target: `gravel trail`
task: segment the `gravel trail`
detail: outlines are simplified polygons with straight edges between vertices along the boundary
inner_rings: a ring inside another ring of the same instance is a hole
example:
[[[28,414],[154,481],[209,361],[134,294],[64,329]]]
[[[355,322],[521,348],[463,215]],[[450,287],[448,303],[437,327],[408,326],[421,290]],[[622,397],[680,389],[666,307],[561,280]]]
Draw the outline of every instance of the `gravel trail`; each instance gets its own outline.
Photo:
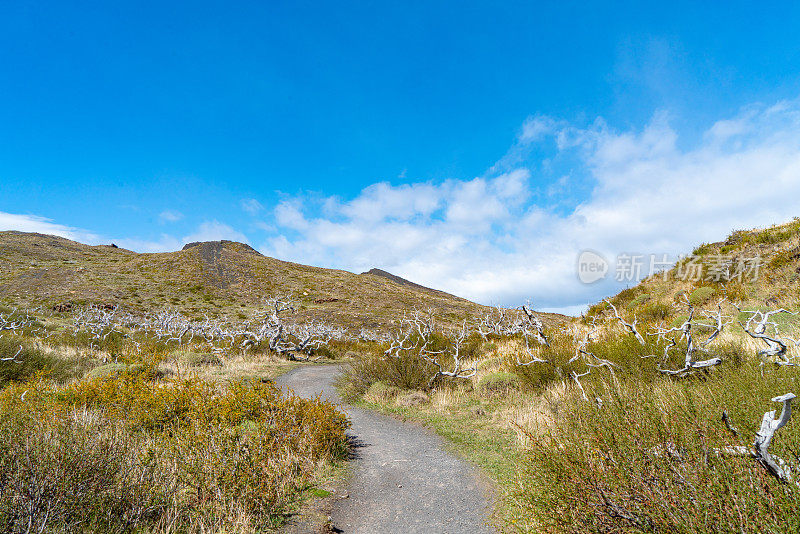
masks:
[[[338,492],[330,511],[334,531],[350,534],[416,533],[437,534],[480,534],[494,532],[487,525],[490,502],[490,491],[474,468],[444,450],[441,438],[419,425],[404,423],[389,417],[343,404],[332,384],[339,371],[334,365],[299,367],[277,379],[276,383],[304,397],[319,395],[341,405],[353,423],[349,434],[354,444],[353,474],[346,488]]]

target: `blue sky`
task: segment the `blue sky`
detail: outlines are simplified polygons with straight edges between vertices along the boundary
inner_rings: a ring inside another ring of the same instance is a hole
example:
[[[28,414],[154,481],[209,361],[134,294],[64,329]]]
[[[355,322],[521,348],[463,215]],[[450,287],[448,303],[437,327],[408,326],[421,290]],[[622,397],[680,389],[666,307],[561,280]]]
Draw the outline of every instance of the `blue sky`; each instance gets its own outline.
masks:
[[[188,240],[222,238],[245,240],[265,253],[285,259],[358,271],[374,266],[487,303],[517,304],[528,298],[548,309],[572,310],[622,287],[621,283],[578,284],[573,260],[584,247],[612,256],[624,252],[679,254],[700,241],[720,239],[733,228],[769,224],[798,215],[798,117],[800,90],[800,8],[795,4],[709,3],[433,2],[3,2],[0,16],[0,229],[43,230],[91,243],[114,241],[139,251],[175,250]]]

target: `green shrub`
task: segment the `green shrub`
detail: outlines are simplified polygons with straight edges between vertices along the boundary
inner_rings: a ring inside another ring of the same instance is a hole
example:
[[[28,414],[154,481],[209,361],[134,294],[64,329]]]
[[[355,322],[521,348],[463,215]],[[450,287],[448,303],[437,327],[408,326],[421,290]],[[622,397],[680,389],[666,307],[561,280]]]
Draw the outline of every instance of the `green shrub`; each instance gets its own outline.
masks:
[[[343,393],[350,395],[350,400],[364,394],[373,383],[380,381],[403,390],[428,390],[432,388],[431,380],[437,370],[436,366],[424,360],[412,353],[405,353],[395,357],[385,357],[382,353],[367,355],[350,363],[344,370],[342,381],[350,383]]]
[[[18,336],[5,336],[0,339],[0,358],[15,358],[12,360],[0,361],[0,388],[6,386],[9,382],[24,381],[41,372],[48,373],[52,378],[62,380],[71,376],[73,367],[66,361],[46,353],[30,345],[27,340]]]
[[[485,375],[478,381],[478,389],[481,394],[488,396],[495,396],[506,395],[511,391],[520,389],[520,380],[519,376],[513,373],[505,372],[496,372]]]
[[[532,517],[531,528],[546,532],[647,532],[702,533],[731,532],[797,532],[800,528],[800,493],[779,482],[751,457],[720,454],[714,451],[732,445],[750,445],[764,413],[777,407],[769,399],[786,391],[787,384],[800,376],[793,368],[776,369],[762,377],[755,362],[737,368],[727,368],[703,381],[679,381],[659,380],[655,385],[634,379],[622,381],[619,388],[610,383],[602,390],[591,391],[604,399],[602,409],[575,396],[565,399],[547,434],[530,433],[531,447],[520,461],[514,501],[521,506],[520,517]],[[769,452],[794,461],[800,441],[800,424],[792,420],[775,436]],[[720,421],[720,412],[726,408],[741,437],[734,437]]]
[[[628,303],[627,306],[630,309],[632,309],[643,304],[651,299],[651,294],[644,293],[637,296]]]
[[[708,254],[714,251],[715,247],[713,244],[704,243],[699,246],[693,250],[692,255],[696,256],[700,256]]]
[[[146,454],[147,447],[141,438],[127,435],[116,426],[91,417],[81,418],[70,417],[32,419],[30,415],[18,412],[4,412],[0,418],[0,511],[0,528],[4,532],[130,532],[161,523],[160,518],[165,515],[175,494],[177,480],[159,466],[156,457]]]
[[[571,371],[576,370],[582,370],[580,362],[568,363],[575,354],[575,345],[572,337],[563,333],[556,333],[550,337],[550,347],[539,347],[537,357],[546,360],[546,363],[535,363],[528,365],[520,365],[514,360],[508,362],[513,368],[513,372],[519,377],[521,385],[535,391],[539,391],[556,381],[568,378]],[[519,354],[520,361],[528,361],[528,354]]]
[[[643,321],[649,322],[660,321],[669,317],[675,312],[669,305],[659,302],[648,302],[638,313],[637,317]]]
[[[142,372],[144,368],[140,365],[136,366],[130,366],[124,363],[108,363],[96,367],[87,373],[87,377],[92,378],[114,378],[123,373],[135,373]]]
[[[616,307],[624,307],[638,296],[643,290],[643,286],[638,285],[633,287],[622,290],[615,296],[610,299]],[[597,303],[604,310],[610,309],[605,302]]]
[[[732,281],[728,283],[725,289],[725,294],[730,301],[735,303],[745,301],[747,298],[747,289],[745,284],[740,281]]]
[[[689,295],[689,303],[694,306],[700,305],[706,302],[715,294],[716,290],[712,287],[707,286],[703,286],[692,291]]]
[[[792,263],[793,256],[797,253],[793,250],[789,251],[784,251],[773,256],[768,263],[768,267],[771,269],[779,269],[783,267]]]
[[[768,229],[759,233],[755,236],[755,242],[761,244],[776,244],[787,240],[797,233],[796,229],[790,227],[785,229],[777,228]]]
[[[373,344],[368,347],[360,346],[363,357],[355,360],[346,367],[340,380],[338,386],[347,400],[354,400],[365,393],[373,383],[381,381],[390,386],[405,390],[429,391],[436,387],[440,387],[452,383],[447,378],[440,376],[436,377],[438,369],[436,365],[421,358],[415,349],[403,351],[394,356],[384,356],[383,347]],[[428,341],[427,348],[431,353],[439,352],[438,358],[441,365],[447,369],[452,363],[452,357],[448,355],[453,346],[453,340],[442,333],[434,333]],[[472,360],[482,351],[483,342],[479,334],[473,334],[465,340],[460,349],[460,356],[464,362]]]

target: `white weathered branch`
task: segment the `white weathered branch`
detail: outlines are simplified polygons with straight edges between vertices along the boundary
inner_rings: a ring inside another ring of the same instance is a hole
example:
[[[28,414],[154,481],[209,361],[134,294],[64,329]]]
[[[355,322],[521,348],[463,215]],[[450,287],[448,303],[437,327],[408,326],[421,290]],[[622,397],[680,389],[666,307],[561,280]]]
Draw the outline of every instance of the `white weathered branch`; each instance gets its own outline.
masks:
[[[782,459],[771,455],[768,451],[769,446],[773,437],[778,430],[787,424],[791,416],[791,401],[796,397],[792,392],[781,396],[772,398],[772,402],[782,402],[781,415],[775,420],[775,411],[770,411],[764,414],[760,428],[756,435],[753,447],[758,461],[772,474],[782,482],[787,483],[792,482],[792,471],[790,466]]]
[[[613,309],[615,316],[623,326],[625,328],[634,335],[637,340],[641,345],[646,345],[645,341],[643,337],[638,331],[636,327],[637,321],[635,315],[632,323],[626,322],[620,315],[617,309],[611,302],[608,298],[603,300]]]

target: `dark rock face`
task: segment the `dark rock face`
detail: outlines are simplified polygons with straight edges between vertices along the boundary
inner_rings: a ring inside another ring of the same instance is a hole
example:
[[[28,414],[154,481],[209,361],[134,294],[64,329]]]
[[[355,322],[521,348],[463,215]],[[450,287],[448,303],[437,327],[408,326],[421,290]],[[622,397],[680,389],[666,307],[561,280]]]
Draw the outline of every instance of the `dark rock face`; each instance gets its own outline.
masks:
[[[182,249],[183,251],[196,247],[202,247],[205,254],[205,250],[210,250],[212,254],[216,253],[218,256],[227,245],[236,245],[244,251],[261,256],[263,255],[250,246],[246,244],[238,242],[226,240],[220,240],[218,241],[191,242],[184,245]]]
[[[220,289],[225,289],[236,283],[242,277],[233,259],[240,253],[264,256],[248,245],[237,242],[225,240],[218,241],[194,242],[186,244],[181,250],[185,251],[190,250],[197,253],[201,262],[203,272],[207,278],[208,283]]]
[[[52,311],[60,313],[66,313],[72,311],[74,306],[72,302],[65,302],[63,303],[57,304],[52,307]]]

